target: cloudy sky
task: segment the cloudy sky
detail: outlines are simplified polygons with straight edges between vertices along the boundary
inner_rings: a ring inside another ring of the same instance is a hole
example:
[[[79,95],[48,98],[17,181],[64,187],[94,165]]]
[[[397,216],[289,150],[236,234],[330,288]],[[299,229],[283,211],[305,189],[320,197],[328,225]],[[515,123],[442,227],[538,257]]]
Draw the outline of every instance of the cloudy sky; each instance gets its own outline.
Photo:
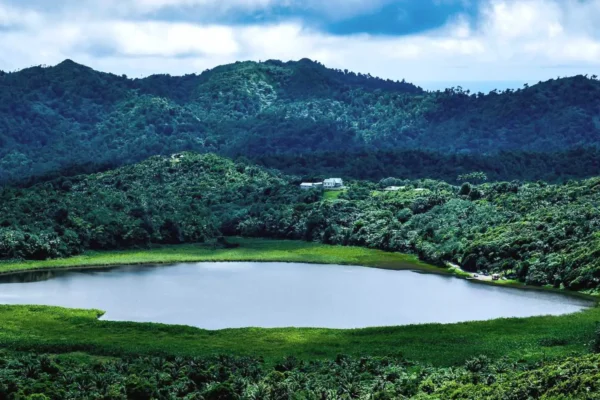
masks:
[[[11,71],[34,65],[55,64],[67,58],[100,70],[137,77],[158,73],[182,74],[196,72],[235,60],[299,59],[305,57],[317,60],[331,67],[344,68],[392,79],[406,79],[429,89],[458,85],[477,90],[518,86],[560,76],[579,74],[600,74],[600,0],[52,0],[0,0],[0,69]]]

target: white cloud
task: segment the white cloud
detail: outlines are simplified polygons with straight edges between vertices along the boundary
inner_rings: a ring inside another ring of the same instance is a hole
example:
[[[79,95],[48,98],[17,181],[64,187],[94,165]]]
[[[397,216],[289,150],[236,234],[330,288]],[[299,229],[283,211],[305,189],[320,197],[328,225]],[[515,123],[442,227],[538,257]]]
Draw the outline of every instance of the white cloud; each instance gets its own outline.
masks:
[[[38,24],[42,21],[42,16],[37,13],[37,12],[29,10],[24,10],[17,8],[3,5],[0,0],[0,28],[9,29]]]
[[[496,59],[515,61],[543,63],[547,66],[568,63],[590,63],[598,65],[598,45],[600,41],[595,36],[596,28],[581,29],[582,26],[593,27],[600,16],[600,1],[596,0],[581,2],[577,0],[558,1],[554,0],[529,0],[527,1],[494,1],[484,12],[484,22],[478,33],[492,49],[496,50]]]
[[[175,22],[137,21],[118,16],[75,10],[66,16],[41,14],[22,10],[23,19],[14,10],[3,7],[0,0],[0,24],[9,23],[22,29],[0,32],[0,68],[9,70],[36,64],[54,64],[68,57],[99,69],[136,76],[158,73],[180,74],[194,72],[237,60],[295,59],[310,57],[335,68],[345,68],[393,79],[406,79],[417,83],[431,81],[534,81],[579,73],[600,73],[600,40],[597,27],[600,23],[600,0],[492,0],[482,4],[476,23],[461,15],[435,31],[401,37],[362,35],[335,36],[309,28],[299,20],[290,20],[275,24],[242,26],[208,25]],[[160,7],[175,3],[216,3],[212,0],[136,0],[139,7]],[[277,0],[248,0],[244,5],[260,7]],[[311,6],[311,0],[306,0],[306,7]]]
[[[233,56],[239,51],[238,44],[234,37],[234,29],[226,26],[197,26],[185,23],[147,22],[140,23],[130,22],[114,22],[107,25],[106,37],[112,41],[116,51],[126,56],[153,56],[172,57],[186,55],[208,55],[219,56],[226,55]]]

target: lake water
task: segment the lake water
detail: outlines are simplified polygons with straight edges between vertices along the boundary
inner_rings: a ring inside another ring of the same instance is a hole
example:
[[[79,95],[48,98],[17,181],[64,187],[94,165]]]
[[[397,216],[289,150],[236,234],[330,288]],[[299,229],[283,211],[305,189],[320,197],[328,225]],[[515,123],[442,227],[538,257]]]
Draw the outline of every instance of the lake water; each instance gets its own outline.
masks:
[[[106,310],[105,319],[189,325],[209,329],[244,327],[312,327],[351,328],[437,322],[442,323],[498,318],[571,313],[589,306],[589,301],[553,293],[496,287],[445,276],[404,271],[393,271],[353,266],[277,263],[232,262],[180,264],[171,266],[133,266],[104,270],[39,272],[3,277],[0,286],[0,303],[53,305],[75,308],[94,308]]]

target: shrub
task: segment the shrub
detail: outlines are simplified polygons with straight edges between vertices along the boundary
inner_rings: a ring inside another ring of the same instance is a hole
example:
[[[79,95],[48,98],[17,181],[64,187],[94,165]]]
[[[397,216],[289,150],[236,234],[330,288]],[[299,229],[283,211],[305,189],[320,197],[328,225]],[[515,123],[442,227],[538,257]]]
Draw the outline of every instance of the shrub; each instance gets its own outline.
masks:
[[[599,324],[596,330],[594,338],[591,344],[591,351],[594,353],[600,353],[600,324]]]

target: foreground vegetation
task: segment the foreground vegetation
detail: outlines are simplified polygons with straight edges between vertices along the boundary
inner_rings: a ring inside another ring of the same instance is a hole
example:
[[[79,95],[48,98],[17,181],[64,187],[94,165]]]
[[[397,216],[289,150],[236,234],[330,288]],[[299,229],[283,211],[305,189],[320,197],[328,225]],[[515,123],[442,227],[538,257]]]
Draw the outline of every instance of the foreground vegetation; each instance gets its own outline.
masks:
[[[395,357],[374,358],[370,357],[356,358],[340,355],[330,361],[305,362],[292,357],[281,360],[274,365],[265,365],[260,359],[223,357],[208,358],[172,357],[153,357],[114,359],[99,359],[78,354],[58,356],[48,355],[27,355],[9,353],[0,355],[0,399],[58,400],[67,399],[141,399],[234,400],[337,400],[358,399],[362,400],[421,399],[524,399],[532,398],[553,399],[597,399],[600,393],[600,355],[591,355],[530,365],[504,359],[492,361],[485,357],[474,357],[458,367],[436,368]]]
[[[225,354],[237,356],[260,356],[270,363],[287,356],[293,356],[306,360],[333,359],[339,352],[355,356],[385,356],[401,354],[410,360],[441,366],[457,365],[472,357],[483,355],[495,359],[506,356],[513,360],[539,361],[551,357],[564,357],[574,354],[580,355],[588,352],[600,317],[600,308],[595,307],[572,315],[503,319],[452,324],[429,324],[393,327],[341,330],[314,328],[283,328],[271,329],[249,328],[211,331],[188,327],[143,323],[114,322],[97,319],[103,312],[92,310],[75,310],[41,306],[0,306],[0,347],[8,350],[59,353],[82,351],[102,356],[145,355],[202,356]]]

